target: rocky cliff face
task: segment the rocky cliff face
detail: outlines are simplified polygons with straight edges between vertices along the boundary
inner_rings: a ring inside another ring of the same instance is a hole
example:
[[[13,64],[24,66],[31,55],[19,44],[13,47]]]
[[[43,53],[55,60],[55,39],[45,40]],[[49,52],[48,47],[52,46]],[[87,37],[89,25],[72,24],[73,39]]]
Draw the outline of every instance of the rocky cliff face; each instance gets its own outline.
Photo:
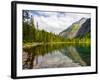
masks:
[[[87,33],[91,34],[90,33],[90,29],[91,23],[90,24],[91,20],[89,17],[89,19],[83,18],[78,21],[74,23],[68,28],[60,33],[59,35],[65,37],[63,38],[67,38],[71,39],[77,37],[81,37],[85,35]]]
[[[91,29],[90,31],[91,27],[91,19],[89,19],[91,18],[87,19],[85,23],[84,22],[78,31],[76,35],[76,37],[80,37],[85,36],[85,34],[89,33],[90,35]]]

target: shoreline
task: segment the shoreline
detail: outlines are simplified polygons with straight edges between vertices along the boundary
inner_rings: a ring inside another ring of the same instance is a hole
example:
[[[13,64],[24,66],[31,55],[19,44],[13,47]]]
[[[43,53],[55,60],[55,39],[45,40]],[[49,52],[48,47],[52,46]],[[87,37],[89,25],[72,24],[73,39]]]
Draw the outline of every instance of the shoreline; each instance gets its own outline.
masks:
[[[41,42],[35,42],[31,43],[25,43],[23,44],[23,48],[27,48],[34,47],[39,45],[43,45],[54,44],[90,44],[90,42],[45,42],[47,43]]]

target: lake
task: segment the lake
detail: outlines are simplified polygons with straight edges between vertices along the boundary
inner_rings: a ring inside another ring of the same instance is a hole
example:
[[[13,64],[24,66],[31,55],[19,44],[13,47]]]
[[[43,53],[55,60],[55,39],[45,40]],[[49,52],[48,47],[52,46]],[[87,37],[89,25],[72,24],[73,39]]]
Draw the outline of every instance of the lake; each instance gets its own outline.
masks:
[[[34,69],[49,68],[57,68],[72,67],[76,67],[91,66],[91,51],[90,44],[72,44],[64,43],[66,44],[62,43],[64,44],[59,43],[61,44],[48,44],[40,45],[28,48],[23,48],[22,61],[23,69]]]

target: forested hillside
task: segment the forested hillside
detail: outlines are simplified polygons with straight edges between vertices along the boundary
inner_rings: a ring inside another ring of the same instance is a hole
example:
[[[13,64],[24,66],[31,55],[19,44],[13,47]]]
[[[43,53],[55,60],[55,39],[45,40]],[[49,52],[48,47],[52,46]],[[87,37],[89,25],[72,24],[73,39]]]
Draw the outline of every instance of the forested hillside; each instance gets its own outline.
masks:
[[[59,42],[64,41],[66,40],[62,37],[58,35],[56,35],[51,32],[47,32],[44,30],[39,30],[34,27],[34,25],[29,25],[28,23],[24,22],[23,25],[23,39],[24,43],[31,42]]]
[[[38,23],[37,21],[37,26],[35,25],[34,20],[34,16],[29,16],[29,12],[25,10],[24,12],[23,10],[23,42],[24,44],[29,43],[51,43],[58,42],[62,43],[60,42],[73,43],[90,43],[90,19],[87,19],[83,18],[80,20],[74,23],[68,28],[60,33],[58,35],[52,32],[47,32],[46,30],[42,29],[43,30],[38,29],[39,25],[38,27]]]

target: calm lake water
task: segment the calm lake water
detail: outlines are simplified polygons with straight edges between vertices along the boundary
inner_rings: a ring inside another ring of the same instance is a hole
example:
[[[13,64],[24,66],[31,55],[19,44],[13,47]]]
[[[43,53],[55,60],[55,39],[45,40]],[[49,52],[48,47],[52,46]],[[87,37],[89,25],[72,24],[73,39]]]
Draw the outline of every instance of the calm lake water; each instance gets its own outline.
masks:
[[[28,48],[24,48],[23,51],[23,59],[22,57],[23,61],[22,59],[23,63],[22,61],[23,67],[23,69],[33,69],[48,68],[56,68],[71,67],[75,67],[86,66],[90,66],[91,64],[91,54],[90,45],[84,44],[78,45],[80,44],[75,45],[74,43],[74,45],[68,44],[45,44],[43,45],[39,45],[34,47]]]

